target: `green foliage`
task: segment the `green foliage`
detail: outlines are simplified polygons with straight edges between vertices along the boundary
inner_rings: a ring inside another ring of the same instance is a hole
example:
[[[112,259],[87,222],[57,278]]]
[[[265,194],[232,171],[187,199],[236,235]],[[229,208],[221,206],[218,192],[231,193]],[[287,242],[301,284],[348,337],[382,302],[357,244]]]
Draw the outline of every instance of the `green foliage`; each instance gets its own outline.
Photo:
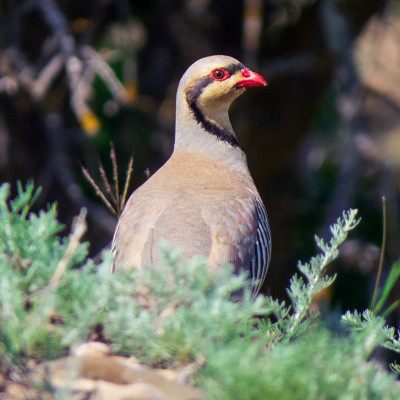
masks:
[[[349,310],[342,318],[342,322],[354,332],[358,332],[362,334],[363,339],[362,343],[364,348],[365,357],[369,357],[372,352],[377,346],[381,346],[390,350],[400,353],[400,331],[396,333],[394,328],[386,326],[384,318],[377,316],[370,310],[366,310],[361,314],[355,311],[352,314]],[[396,363],[391,365],[392,370],[400,373],[400,366]]]
[[[109,292],[107,326],[106,330],[115,341],[113,346],[116,350],[134,354],[150,364],[175,365],[183,364],[208,355],[214,345],[227,346],[240,337],[250,340],[252,327],[257,321],[253,315],[266,313],[265,302],[261,297],[254,302],[251,301],[250,289],[244,275],[233,276],[231,268],[223,269],[212,275],[207,272],[207,265],[204,259],[199,258],[188,261],[181,260],[178,251],[170,249],[165,245],[162,249],[162,262],[157,267],[129,272],[120,272],[106,280]],[[231,301],[232,296],[239,290],[243,290],[240,301]],[[129,310],[129,318],[120,310]]]
[[[3,184],[0,188],[0,262],[3,274],[13,274],[16,281],[15,284],[25,293],[29,294],[45,286],[55,268],[65,251],[67,241],[61,242],[57,235],[64,227],[56,220],[56,209],[55,204],[46,211],[41,211],[38,216],[33,213],[28,214],[31,205],[41,190],[34,191],[32,183],[28,183],[24,192],[22,186],[18,185],[18,197],[8,205],[7,201],[9,194],[9,184]],[[76,264],[83,261],[86,256],[86,245],[81,245],[75,253],[71,262]]]
[[[357,210],[352,210],[343,213],[343,218],[339,218],[336,224],[331,227],[332,238],[328,244],[322,239],[315,235],[316,244],[323,253],[311,258],[309,263],[298,263],[298,269],[306,277],[306,283],[303,278],[296,275],[292,277],[288,291],[287,290],[291,303],[290,307],[286,307],[285,303],[277,301],[271,298],[267,298],[268,304],[277,321],[274,324],[267,320],[266,328],[269,334],[268,337],[271,343],[278,342],[284,339],[290,339],[303,332],[312,320],[308,315],[313,298],[322,290],[328,287],[334,282],[335,276],[331,277],[325,276],[325,270],[328,264],[338,256],[339,252],[338,248],[346,239],[349,231],[355,228],[358,224],[360,220],[356,220]]]
[[[32,213],[28,214],[31,205],[41,190],[34,191],[32,183],[27,183],[25,190],[18,184],[18,197],[8,205],[9,185],[4,183],[0,188],[0,341],[2,345],[0,349],[0,355],[6,362],[21,361],[21,356],[28,355],[32,356],[50,358],[58,356],[62,348],[60,343],[61,333],[57,326],[50,324],[51,315],[55,312],[55,295],[50,291],[44,291],[59,262],[66,251],[68,240],[61,241],[57,235],[64,227],[56,220],[56,206],[50,207],[47,212],[42,211],[37,215]],[[71,266],[82,262],[86,256],[86,245],[80,244],[72,256],[70,262]]]
[[[3,345],[1,352],[8,362],[22,360],[24,356],[33,356],[41,358],[53,358],[65,352],[67,347],[87,340],[93,327],[97,324],[104,324],[105,336],[112,341],[115,350],[125,353],[134,353],[149,364],[173,365],[184,364],[207,352],[205,348],[205,338],[215,341],[223,345],[242,335],[248,335],[256,321],[253,315],[265,313],[264,301],[261,297],[255,302],[250,301],[250,289],[244,276],[233,276],[230,268],[224,269],[211,276],[204,260],[180,261],[178,253],[165,247],[162,252],[163,263],[156,268],[111,274],[111,260],[109,254],[105,254],[103,263],[95,268],[89,259],[79,269],[67,269],[55,287],[51,283],[54,275],[67,251],[68,244],[74,239],[73,235],[62,244],[56,234],[63,228],[57,221],[55,207],[38,215],[30,214],[28,219],[17,211],[25,208],[32,197],[33,185],[26,186],[26,194],[20,195],[16,201],[11,203],[11,209],[7,206],[8,184],[2,187],[2,225],[7,248],[3,247],[0,268],[2,274],[0,300],[0,338]],[[70,267],[84,262],[87,245],[80,244],[69,261]],[[231,296],[239,290],[243,290],[242,302],[231,302]],[[19,254],[23,254],[24,268],[20,266]]]
[[[17,199],[8,203],[9,185],[3,185],[0,189],[0,369],[20,367],[32,356],[42,359],[51,359],[67,353],[69,347],[77,345],[89,339],[96,325],[103,327],[102,334],[116,352],[135,355],[146,364],[161,366],[183,366],[193,362],[204,365],[194,377],[195,382],[205,389],[210,399],[247,399],[264,398],[297,399],[394,399],[400,398],[400,387],[393,374],[382,371],[374,361],[368,361],[372,350],[379,345],[398,351],[400,347],[393,328],[386,327],[383,319],[366,310],[363,315],[347,313],[343,318],[344,325],[352,329],[341,336],[329,332],[317,318],[308,316],[311,300],[318,292],[332,283],[334,278],[324,276],[325,267],[338,253],[338,247],[345,239],[349,231],[357,225],[356,212],[352,210],[344,214],[332,228],[332,238],[329,243],[316,239],[322,254],[312,258],[309,263],[299,264],[299,269],[306,279],[294,275],[289,286],[290,305],[261,296],[251,301],[251,286],[244,274],[235,276],[229,266],[211,274],[204,259],[199,257],[188,261],[181,259],[179,251],[164,244],[161,249],[161,262],[155,267],[111,274],[111,255],[105,251],[102,264],[96,266],[86,256],[87,245],[79,243],[84,214],[78,218],[70,236],[62,242],[57,235],[63,227],[57,222],[55,206],[37,215],[28,212],[35,194],[31,183],[24,190],[20,187]],[[392,370],[400,370],[396,364]]]
[[[212,399],[224,400],[229,399],[278,399],[282,400],[325,399],[347,399],[351,400],[364,399],[399,399],[400,388],[391,375],[384,372],[373,362],[366,362],[358,347],[359,343],[355,339],[346,337],[336,337],[320,326],[318,329],[312,329],[291,343],[280,343],[271,350],[259,349],[255,343],[222,349],[209,360],[200,378],[200,382]]]
[[[382,310],[383,307],[388,299],[390,293],[395,285],[398,281],[400,277],[400,260],[393,265],[387,278],[383,286],[382,290],[378,290],[377,297],[378,299],[375,306],[371,307],[371,308],[375,314],[379,314]],[[400,300],[395,300],[383,313],[382,311],[382,316],[386,316],[390,314],[400,304]]]

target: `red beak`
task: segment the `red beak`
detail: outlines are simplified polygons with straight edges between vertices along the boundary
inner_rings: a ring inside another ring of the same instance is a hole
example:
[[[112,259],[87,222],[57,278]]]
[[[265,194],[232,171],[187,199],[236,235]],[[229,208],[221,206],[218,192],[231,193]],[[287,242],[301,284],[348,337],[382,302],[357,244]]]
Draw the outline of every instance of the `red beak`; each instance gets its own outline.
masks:
[[[240,88],[248,87],[253,86],[267,86],[267,83],[265,79],[259,74],[252,71],[248,69],[242,69],[241,72],[244,79],[236,83],[236,86]]]

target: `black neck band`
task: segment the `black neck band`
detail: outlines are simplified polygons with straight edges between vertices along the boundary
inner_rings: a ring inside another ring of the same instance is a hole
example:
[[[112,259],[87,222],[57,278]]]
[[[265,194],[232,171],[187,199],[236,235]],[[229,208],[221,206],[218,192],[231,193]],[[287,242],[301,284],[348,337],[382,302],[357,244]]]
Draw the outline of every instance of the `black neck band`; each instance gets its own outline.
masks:
[[[196,82],[196,85],[189,87],[186,91],[186,98],[189,108],[198,124],[200,124],[203,129],[214,136],[218,139],[225,142],[229,144],[233,147],[239,148],[239,144],[235,136],[229,130],[216,125],[216,124],[206,118],[202,112],[197,105],[197,100],[206,86],[213,82],[212,78],[208,77],[204,77]]]

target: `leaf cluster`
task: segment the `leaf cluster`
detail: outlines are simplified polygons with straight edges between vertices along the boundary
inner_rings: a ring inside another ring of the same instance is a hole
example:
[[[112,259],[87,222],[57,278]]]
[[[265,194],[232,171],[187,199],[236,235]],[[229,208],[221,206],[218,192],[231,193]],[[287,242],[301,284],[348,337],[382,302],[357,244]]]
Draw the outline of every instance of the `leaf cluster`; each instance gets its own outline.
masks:
[[[23,190],[21,183],[18,187],[18,197],[13,201],[7,202],[10,189],[9,184],[3,184],[0,188],[0,342],[0,359],[8,361],[22,361],[21,356],[28,355],[50,358],[60,354],[62,347],[57,327],[50,324],[50,320],[56,309],[56,298],[52,292],[38,295],[47,286],[58,263],[62,258],[67,248],[69,238],[61,240],[57,234],[64,228],[56,219],[56,207],[52,206],[46,211],[42,211],[37,215],[28,211],[40,191],[34,191],[33,184],[29,182]],[[87,244],[80,244],[69,261],[70,266],[82,263],[87,255]]]
[[[313,319],[309,314],[311,304],[313,300],[318,293],[332,284],[337,276],[326,276],[326,268],[330,262],[334,260],[339,254],[338,248],[346,239],[349,231],[355,228],[361,220],[356,219],[357,210],[350,210],[347,212],[343,212],[343,216],[337,220],[336,224],[330,227],[332,236],[328,244],[324,240],[316,235],[315,240],[318,248],[323,252],[316,256],[312,257],[310,261],[305,263],[298,262],[298,268],[305,278],[296,274],[291,278],[289,287],[287,291],[291,303],[288,307],[284,302],[280,302],[271,298],[266,298],[272,313],[276,318],[276,323],[267,320],[267,327],[271,344],[284,340],[289,340],[305,331]]]

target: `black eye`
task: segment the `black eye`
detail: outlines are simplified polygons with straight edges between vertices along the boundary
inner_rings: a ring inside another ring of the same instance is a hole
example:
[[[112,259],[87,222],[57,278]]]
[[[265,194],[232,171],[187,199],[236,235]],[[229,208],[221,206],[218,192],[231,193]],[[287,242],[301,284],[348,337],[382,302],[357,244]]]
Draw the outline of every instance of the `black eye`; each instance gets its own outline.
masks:
[[[219,68],[213,70],[210,75],[212,79],[219,81],[225,80],[226,79],[230,77],[230,74],[226,70]]]

